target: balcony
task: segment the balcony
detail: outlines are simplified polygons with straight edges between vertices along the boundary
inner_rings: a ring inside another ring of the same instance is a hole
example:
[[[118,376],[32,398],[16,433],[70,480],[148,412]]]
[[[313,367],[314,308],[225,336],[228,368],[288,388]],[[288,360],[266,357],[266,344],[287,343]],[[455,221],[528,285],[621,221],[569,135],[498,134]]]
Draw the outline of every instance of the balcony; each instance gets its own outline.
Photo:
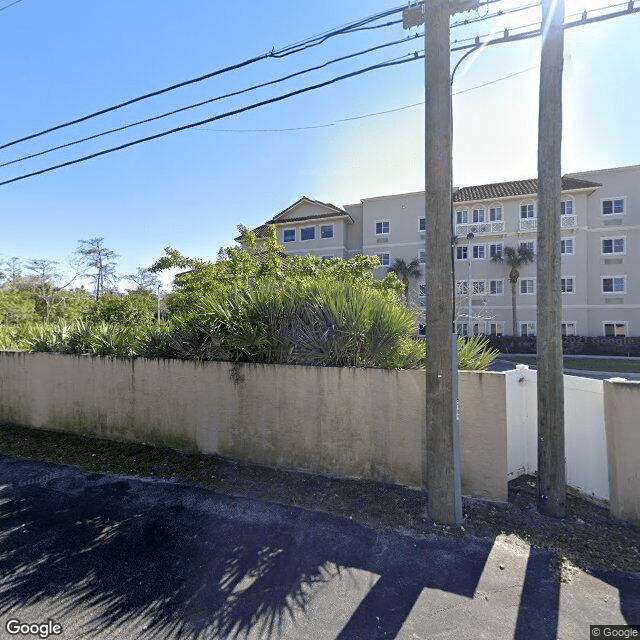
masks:
[[[494,234],[500,234],[505,232],[505,225],[504,221],[497,221],[495,222],[463,224],[456,224],[455,231],[456,236],[466,236],[470,233],[474,233],[474,236]]]
[[[560,217],[561,229],[575,228],[577,225],[577,215],[561,215]],[[520,219],[519,230],[522,231],[537,231],[537,218]]]
[[[537,231],[537,218],[526,218],[520,220],[519,231]]]

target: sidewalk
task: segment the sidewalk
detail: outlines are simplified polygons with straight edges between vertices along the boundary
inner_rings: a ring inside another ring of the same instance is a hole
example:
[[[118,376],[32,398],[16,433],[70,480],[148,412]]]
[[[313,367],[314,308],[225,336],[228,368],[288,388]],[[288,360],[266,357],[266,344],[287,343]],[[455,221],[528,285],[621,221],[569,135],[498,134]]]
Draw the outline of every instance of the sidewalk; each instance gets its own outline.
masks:
[[[45,622],[50,618],[63,626],[62,638],[128,639],[154,637],[166,639],[247,637],[251,639],[368,640],[384,639],[423,640],[434,638],[468,639],[589,638],[589,624],[640,624],[640,575],[602,570],[591,573],[560,563],[550,551],[528,546],[513,536],[456,538],[369,526],[348,518],[166,482],[84,472],[72,467],[0,457],[0,628],[6,637],[5,624],[12,618],[25,622]]]

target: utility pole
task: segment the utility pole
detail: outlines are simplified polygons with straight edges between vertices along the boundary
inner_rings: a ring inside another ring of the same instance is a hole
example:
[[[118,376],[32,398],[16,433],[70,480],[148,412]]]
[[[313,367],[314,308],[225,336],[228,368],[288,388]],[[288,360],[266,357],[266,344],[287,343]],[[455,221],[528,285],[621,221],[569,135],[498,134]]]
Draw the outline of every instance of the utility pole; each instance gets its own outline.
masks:
[[[425,23],[425,215],[427,226],[425,246],[427,261],[425,282],[426,288],[426,435],[423,453],[423,480],[426,484],[428,497],[427,516],[436,522],[446,524],[461,524],[462,518],[457,400],[457,339],[455,331],[452,261],[452,126],[449,16],[478,6],[478,0],[426,0],[422,3],[408,7],[402,15],[405,28]]]
[[[563,361],[562,357],[560,267],[561,260],[560,231],[563,49],[564,43],[564,0],[542,0],[542,38],[539,103],[538,152],[538,193],[537,326],[537,348],[538,466],[538,510],[556,518],[565,516],[566,498],[566,482],[564,429]]]

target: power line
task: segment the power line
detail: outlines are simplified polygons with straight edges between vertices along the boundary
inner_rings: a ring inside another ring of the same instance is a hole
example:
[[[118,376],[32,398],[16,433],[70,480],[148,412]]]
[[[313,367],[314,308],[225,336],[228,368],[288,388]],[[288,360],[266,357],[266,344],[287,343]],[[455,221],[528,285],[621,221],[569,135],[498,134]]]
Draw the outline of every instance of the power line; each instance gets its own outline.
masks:
[[[316,84],[234,110],[198,122],[192,123],[114,147],[63,163],[0,182],[0,186],[8,184],[101,156],[178,132],[192,128],[276,102],[350,78],[377,69],[403,64],[412,60],[421,59],[425,55],[416,53],[413,58],[392,61],[375,65]],[[452,48],[451,52],[468,49],[479,49],[486,46],[526,39],[539,36],[542,31],[538,30],[518,34],[511,36],[506,30],[504,37],[480,43],[478,38],[474,44]],[[625,10],[610,14],[588,18],[585,11],[580,20],[572,23],[565,23],[564,29],[566,29],[640,12],[640,7],[634,9],[632,0]]]
[[[201,129],[215,132],[240,133],[265,132],[282,132],[306,130],[332,127],[342,123],[393,113],[424,105],[425,101],[418,102],[386,110],[375,112],[339,119],[329,123],[296,127],[265,129]],[[453,96],[476,90],[517,76],[538,68],[535,65],[527,68],[493,80],[461,90],[452,93]]]
[[[478,48],[478,49],[493,45],[529,39],[541,35],[541,28],[511,35],[510,31],[525,28],[532,25],[526,25],[509,29],[505,29],[502,37],[491,40],[481,41],[481,38],[489,37],[493,34],[487,34],[473,38],[473,44],[463,45],[452,48],[451,51],[454,52]],[[588,12],[601,11],[603,8],[592,9],[588,11],[584,11],[580,14],[571,14],[574,15],[581,15],[580,19],[571,22],[567,22],[562,26],[565,30],[628,15],[640,12],[640,7],[633,7],[633,0],[629,2],[612,5],[612,7],[621,6],[627,7],[619,11],[607,14],[588,17]]]
[[[23,0],[15,0],[15,1],[1,8],[0,7],[0,11],[2,11],[22,1]]]
[[[45,155],[49,153],[107,135],[121,131],[157,120],[224,99],[237,96],[254,90],[283,82],[292,78],[325,68],[333,64],[392,46],[409,42],[423,36],[425,34],[417,33],[397,40],[372,47],[327,61],[321,64],[301,70],[273,80],[253,85],[247,88],[221,95],[196,103],[128,124],[95,134],[15,159],[0,164],[0,168]]]
[[[2,186],[68,166],[76,164],[146,142],[228,117],[287,99],[300,94],[328,86],[337,82],[375,70],[407,63],[425,57],[421,55],[411,54],[412,58],[390,61],[374,65],[313,85],[309,86],[249,105],[203,120],[178,127],[156,134],[139,139],[76,159],[0,182],[0,186]]]
[[[8,147],[99,116],[147,99],[193,84],[198,83],[216,76],[245,67],[270,57],[282,58],[321,44],[332,37],[343,34],[369,23],[402,11],[401,7],[364,18],[339,29],[332,30],[323,35],[307,39],[299,43],[268,52],[191,79],[183,81],[155,91],[147,93],[120,103],[46,129],[0,145],[0,150]]]

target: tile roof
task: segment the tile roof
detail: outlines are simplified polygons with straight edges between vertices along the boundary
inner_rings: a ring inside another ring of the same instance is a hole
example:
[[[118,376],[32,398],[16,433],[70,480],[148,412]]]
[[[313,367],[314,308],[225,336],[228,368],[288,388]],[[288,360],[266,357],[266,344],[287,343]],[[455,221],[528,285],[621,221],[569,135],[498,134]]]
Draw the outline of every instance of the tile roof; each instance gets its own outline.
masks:
[[[515,181],[467,187],[462,187],[453,193],[453,202],[468,202],[473,201],[497,199],[505,197],[531,195],[537,195],[538,189],[538,179],[528,179]],[[562,179],[562,191],[568,191],[589,188],[595,188],[603,186],[599,183],[563,176]]]

